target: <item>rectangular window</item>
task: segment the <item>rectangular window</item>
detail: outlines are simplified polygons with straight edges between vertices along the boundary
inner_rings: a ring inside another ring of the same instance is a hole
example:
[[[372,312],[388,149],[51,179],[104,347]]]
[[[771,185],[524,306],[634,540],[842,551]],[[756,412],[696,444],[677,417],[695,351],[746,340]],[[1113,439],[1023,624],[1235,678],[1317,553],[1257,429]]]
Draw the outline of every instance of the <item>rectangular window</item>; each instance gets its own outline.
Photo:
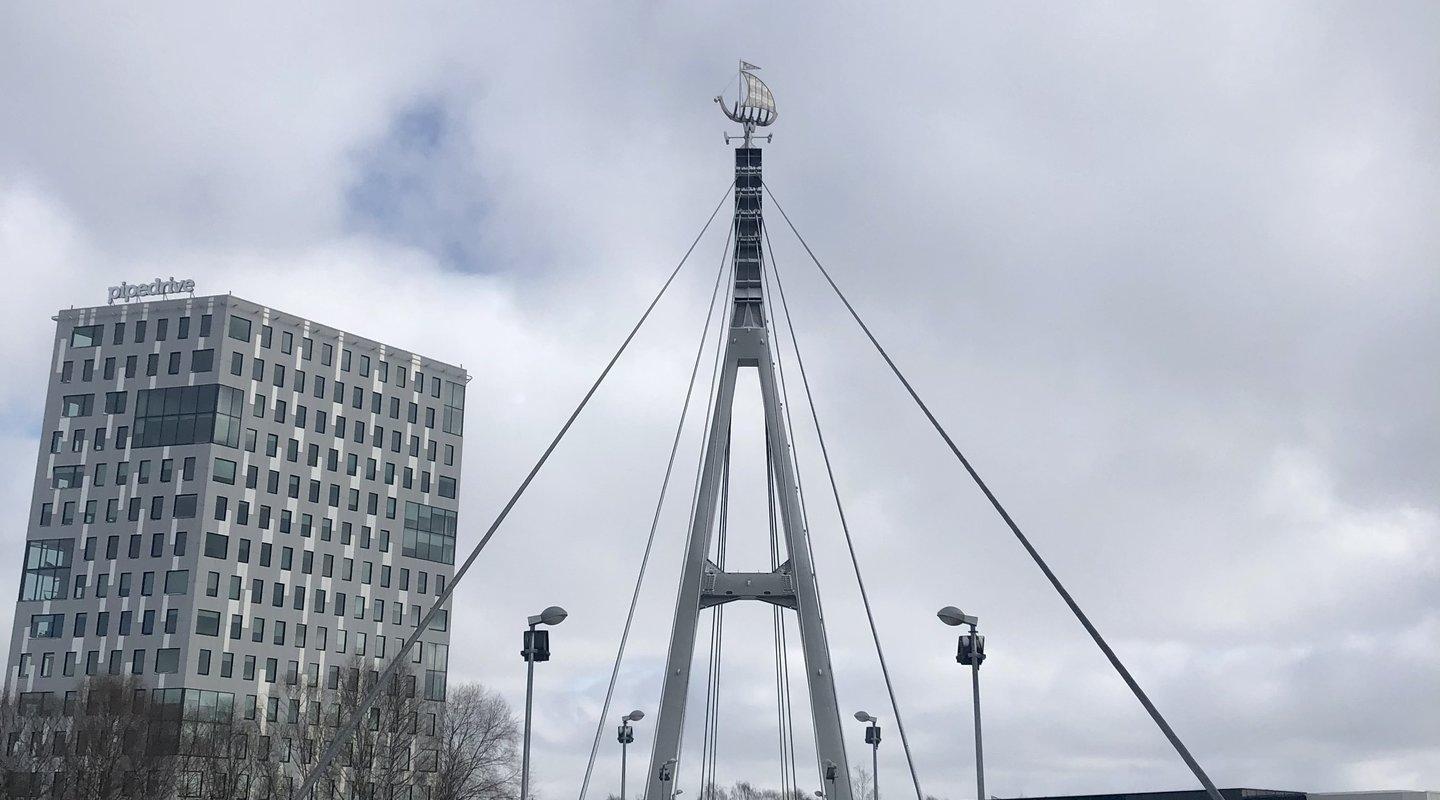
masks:
[[[70,577],[74,541],[66,539],[51,540],[36,540],[27,542],[25,556],[20,601],[27,601],[66,599]]]
[[[237,466],[236,462],[228,459],[217,458],[214,463],[212,477],[216,482],[232,485],[235,483]]]
[[[195,630],[196,634],[205,636],[218,637],[219,635],[221,616],[219,612],[204,610],[197,611]]]
[[[173,516],[178,519],[190,519],[196,516],[198,500],[197,494],[182,494],[175,497]]]
[[[52,469],[52,489],[63,489],[82,488],[85,479],[84,465],[73,465],[71,466],[57,466]]]
[[[78,326],[72,329],[70,347],[96,347],[101,345],[103,337],[102,325],[88,325],[86,326]]]
[[[228,334],[230,338],[236,339],[241,341],[250,342],[252,333],[252,324],[250,320],[245,318],[232,315],[228,320]]]
[[[61,638],[63,634],[65,614],[39,614],[31,616],[30,628],[29,633],[31,638]]]
[[[213,533],[206,533],[204,548],[204,556],[221,560],[228,560],[229,536]]]
[[[214,349],[194,350],[192,356],[191,373],[206,373],[214,370]]]
[[[179,658],[180,650],[177,648],[165,648],[156,651],[155,667],[154,670],[156,674],[174,674],[179,672]]]
[[[454,511],[407,501],[405,507],[403,555],[448,564],[454,564],[457,517]]]
[[[137,397],[134,425],[133,447],[175,446],[210,442],[238,448],[244,394],[240,390],[216,384],[139,390]]]
[[[94,394],[63,396],[60,416],[68,418],[87,417],[93,412]]]
[[[188,570],[171,570],[166,572],[164,584],[164,595],[185,595],[188,591]]]
[[[107,392],[105,399],[105,414],[123,414],[126,412],[128,392],[122,391],[115,392]]]

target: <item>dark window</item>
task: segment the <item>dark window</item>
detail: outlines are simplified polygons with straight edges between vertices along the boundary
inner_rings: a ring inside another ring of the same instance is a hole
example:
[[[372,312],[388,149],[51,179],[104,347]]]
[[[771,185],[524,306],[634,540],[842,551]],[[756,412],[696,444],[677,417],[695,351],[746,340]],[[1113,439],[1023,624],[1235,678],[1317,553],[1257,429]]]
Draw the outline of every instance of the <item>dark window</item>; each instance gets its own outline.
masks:
[[[74,545],[72,540],[59,539],[55,540],[38,540],[27,542],[20,596],[21,601],[65,599],[70,579],[72,554]]]
[[[224,535],[213,533],[207,533],[205,538],[204,555],[207,557],[223,560],[228,560],[229,537]]]
[[[243,391],[216,384],[139,390],[135,413],[134,447],[172,446],[212,442],[238,448],[241,427],[239,423],[243,404]]]
[[[174,511],[173,516],[178,519],[188,519],[196,516],[198,502],[196,494],[184,494],[175,496],[174,505]]]
[[[213,636],[219,636],[221,615],[217,612],[204,610],[197,611],[195,630],[196,635]]]
[[[188,591],[188,570],[171,570],[166,572],[164,584],[164,594],[169,595],[185,595]]]
[[[403,555],[448,564],[454,564],[455,541],[457,518],[455,512],[422,504],[407,501],[405,511]]]
[[[128,393],[124,391],[118,391],[116,392],[107,392],[105,399],[105,414],[122,414],[126,413]]]
[[[93,410],[94,395],[87,394],[85,395],[74,395],[64,396],[62,401],[61,416],[69,418],[89,416]]]
[[[214,349],[194,350],[192,356],[192,373],[202,373],[214,371]]]
[[[232,338],[247,342],[251,341],[252,325],[251,321],[245,318],[231,315],[228,321],[228,335]]]

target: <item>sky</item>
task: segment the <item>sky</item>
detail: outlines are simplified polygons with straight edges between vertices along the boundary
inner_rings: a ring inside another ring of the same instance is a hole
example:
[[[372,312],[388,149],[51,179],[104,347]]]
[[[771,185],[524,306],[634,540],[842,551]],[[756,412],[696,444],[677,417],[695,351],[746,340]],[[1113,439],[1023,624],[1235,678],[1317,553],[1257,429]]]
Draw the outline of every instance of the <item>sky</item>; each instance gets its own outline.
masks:
[[[737,58],[760,65],[781,109],[765,154],[767,184],[881,340],[1218,785],[1305,790],[1440,789],[1440,225],[1440,6],[1430,3],[732,4],[5,4],[0,11],[0,352],[9,376],[0,386],[0,553],[21,554],[55,309],[103,303],[105,286],[175,275],[470,369],[460,546],[475,543],[689,245],[732,177],[725,122],[710,99],[733,81]],[[953,800],[974,797],[969,682],[934,611],[951,603],[979,616],[990,654],[983,670],[987,787],[996,797],[1193,788],[1193,778],[904,394],[772,210],[768,217],[811,385],[924,792]],[[535,782],[544,800],[577,796],[724,243],[713,228],[630,349],[457,591],[450,680],[484,682],[521,706],[523,618],[552,603],[571,609],[536,677]],[[867,756],[853,709],[882,718],[881,791],[906,793],[905,763],[812,428],[795,384],[796,444],[851,764]],[[638,707],[637,759],[648,754],[702,425],[688,421],[590,793],[619,789],[613,721]],[[717,779],[779,784],[770,612],[735,605],[726,618]],[[736,568],[767,568],[757,389],[744,380],[737,400],[731,558]],[[794,677],[801,790],[817,785],[800,670]],[[686,731],[694,765],[704,700],[697,687]],[[679,784],[696,795],[693,765]]]

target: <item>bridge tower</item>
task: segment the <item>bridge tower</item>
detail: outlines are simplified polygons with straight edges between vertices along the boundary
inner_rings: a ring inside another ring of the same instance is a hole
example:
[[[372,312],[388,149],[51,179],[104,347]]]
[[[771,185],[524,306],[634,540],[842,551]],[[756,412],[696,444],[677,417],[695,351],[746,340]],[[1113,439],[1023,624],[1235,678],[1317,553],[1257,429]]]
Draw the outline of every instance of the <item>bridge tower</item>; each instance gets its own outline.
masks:
[[[773,95],[748,64],[741,62],[742,96],[728,107],[720,96],[715,99],[729,119],[743,126],[742,146],[735,149],[733,284],[728,332],[721,362],[717,394],[708,426],[699,488],[693,514],[670,641],[645,798],[649,800],[673,800],[698,619],[702,610],[735,601],[762,601],[793,611],[798,617],[822,790],[827,800],[853,800],[830,658],[806,530],[791,459],[790,443],[777,387],[771,344],[773,338],[762,282],[762,150],[756,146],[756,128],[771,125],[777,116]],[[728,572],[708,558],[725,469],[737,373],[743,368],[757,370],[778,513],[789,558],[776,569],[764,572]]]

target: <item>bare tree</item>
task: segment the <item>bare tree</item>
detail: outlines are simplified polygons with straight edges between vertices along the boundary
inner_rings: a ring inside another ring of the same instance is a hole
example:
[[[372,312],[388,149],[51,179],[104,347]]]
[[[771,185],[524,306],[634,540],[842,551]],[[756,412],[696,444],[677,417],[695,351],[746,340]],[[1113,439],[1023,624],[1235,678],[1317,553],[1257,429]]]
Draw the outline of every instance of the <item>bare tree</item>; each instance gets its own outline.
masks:
[[[874,777],[869,770],[861,766],[857,766],[852,769],[852,794],[856,800],[874,800]]]
[[[472,683],[453,688],[449,693],[440,725],[438,762],[433,800],[512,800],[518,795],[520,726],[516,715],[498,694]]]
[[[56,768],[54,754],[57,730],[61,732],[58,740],[63,747],[64,736],[58,723],[60,709],[45,696],[18,696],[6,693],[0,699],[0,779],[0,797],[39,797],[50,791]]]
[[[167,796],[175,791],[182,712],[181,703],[158,699],[135,677],[104,676],[85,680],[73,706],[67,701],[50,733],[49,765],[55,771],[50,790],[52,797],[94,800],[137,800]]]

